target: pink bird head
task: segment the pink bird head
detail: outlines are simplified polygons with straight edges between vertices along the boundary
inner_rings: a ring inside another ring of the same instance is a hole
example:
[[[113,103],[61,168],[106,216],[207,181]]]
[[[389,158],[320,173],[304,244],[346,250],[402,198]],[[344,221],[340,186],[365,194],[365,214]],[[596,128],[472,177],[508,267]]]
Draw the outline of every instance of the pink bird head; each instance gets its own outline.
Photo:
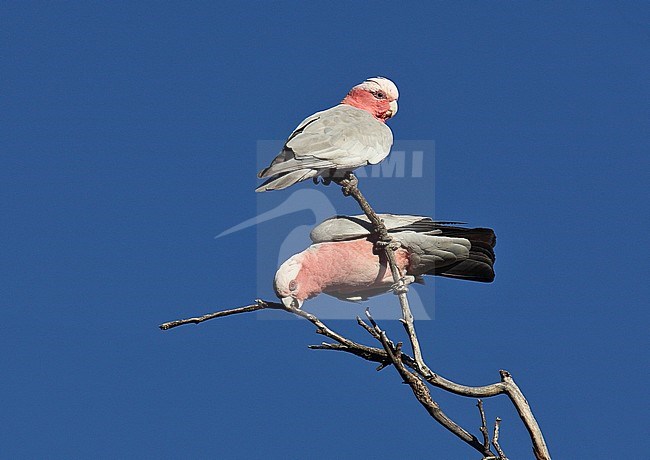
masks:
[[[287,260],[281,265],[276,273],[274,281],[274,289],[278,298],[280,298],[283,304],[288,307],[300,308],[307,297],[303,291],[303,287],[299,285],[298,276],[302,268],[303,252],[293,256]]]
[[[352,88],[342,102],[343,103],[366,111],[373,115],[379,121],[384,122],[396,114],[398,109],[397,102],[399,95],[398,89],[394,83],[388,79],[383,77],[376,77],[368,79]]]

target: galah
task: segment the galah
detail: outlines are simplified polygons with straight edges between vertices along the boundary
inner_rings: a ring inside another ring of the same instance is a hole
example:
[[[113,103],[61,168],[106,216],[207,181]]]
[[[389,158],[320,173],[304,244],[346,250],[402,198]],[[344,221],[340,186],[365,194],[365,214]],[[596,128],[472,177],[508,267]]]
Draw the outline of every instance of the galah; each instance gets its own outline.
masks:
[[[396,286],[383,251],[374,251],[376,238],[366,215],[356,216],[338,216],[327,219],[314,228],[310,235],[313,244],[305,250],[291,257],[280,266],[275,276],[274,287],[276,294],[285,305],[300,308],[304,301],[323,293],[348,301],[359,301],[388,291]],[[497,241],[493,230],[485,228],[466,228],[420,216],[380,214],[393,241],[399,244],[394,256],[404,282],[423,282],[423,275],[434,275],[483,282],[493,282],[494,276],[493,265],[495,260],[494,247]]]
[[[389,154],[393,141],[393,135],[385,121],[395,115],[397,110],[398,89],[392,81],[382,77],[376,77],[368,79],[352,88],[342,102],[336,106],[314,114],[302,121],[288,138],[282,150],[268,167],[259,172],[258,178],[268,178],[255,192],[280,190],[307,179],[342,177],[348,172],[365,165],[379,163]]]

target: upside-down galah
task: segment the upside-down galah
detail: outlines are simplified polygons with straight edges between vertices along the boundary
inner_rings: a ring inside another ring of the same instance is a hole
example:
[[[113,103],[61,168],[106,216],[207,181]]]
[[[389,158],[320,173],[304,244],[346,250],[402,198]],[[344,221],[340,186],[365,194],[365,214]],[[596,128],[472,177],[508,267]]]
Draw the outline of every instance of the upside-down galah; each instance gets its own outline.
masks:
[[[397,112],[398,89],[393,82],[383,77],[376,77],[368,79],[352,88],[339,105],[312,115],[301,122],[288,138],[282,150],[268,167],[259,172],[258,177],[269,179],[257,188],[257,192],[283,189],[301,181],[320,176],[324,178],[343,177],[345,173],[369,164],[377,164],[389,154],[393,141],[393,134],[385,122]]]
[[[389,291],[395,284],[383,251],[374,251],[376,238],[366,216],[336,216],[324,221],[313,229],[310,236],[313,243],[309,248],[293,256],[282,264],[275,275],[274,288],[277,295],[285,305],[300,308],[305,300],[323,293],[348,301],[357,301]],[[494,281],[493,265],[495,260],[494,248],[496,240],[493,230],[485,228],[466,228],[434,221],[428,217],[384,214],[380,215],[393,241],[399,243],[399,248],[395,250],[396,263],[405,282],[423,282],[422,275],[434,275],[483,282]]]

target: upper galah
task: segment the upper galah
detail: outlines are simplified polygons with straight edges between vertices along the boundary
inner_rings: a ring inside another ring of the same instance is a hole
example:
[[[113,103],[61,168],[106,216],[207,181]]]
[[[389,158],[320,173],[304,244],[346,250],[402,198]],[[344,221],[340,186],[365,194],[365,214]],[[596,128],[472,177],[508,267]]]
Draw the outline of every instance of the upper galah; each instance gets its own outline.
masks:
[[[301,307],[304,301],[323,293],[348,301],[357,301],[389,291],[395,284],[383,250],[378,256],[373,249],[376,237],[366,216],[338,216],[325,220],[313,229],[310,236],[314,244],[305,250],[293,256],[282,264],[275,275],[274,286],[276,294],[286,306]],[[493,230],[485,228],[470,229],[434,221],[428,217],[384,214],[380,215],[390,235],[400,246],[395,252],[396,263],[405,282],[423,282],[422,275],[436,275],[473,281],[490,282],[494,280],[493,266],[495,259],[494,248],[496,240]]]
[[[342,102],[336,106],[314,114],[302,121],[289,137],[282,150],[268,167],[258,173],[258,178],[269,178],[256,191],[280,190],[304,180],[321,176],[325,178],[342,177],[348,172],[365,165],[379,163],[389,154],[393,141],[392,131],[384,122],[397,113],[398,89],[392,81],[382,77],[375,77],[368,79],[352,88]]]

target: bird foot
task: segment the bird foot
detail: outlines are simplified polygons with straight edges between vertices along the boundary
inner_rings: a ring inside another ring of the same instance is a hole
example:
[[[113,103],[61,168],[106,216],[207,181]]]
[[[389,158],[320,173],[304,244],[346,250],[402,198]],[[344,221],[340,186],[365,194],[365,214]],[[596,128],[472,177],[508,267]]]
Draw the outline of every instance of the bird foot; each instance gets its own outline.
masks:
[[[343,178],[338,181],[338,184],[342,187],[342,191],[345,196],[349,196],[352,192],[358,185],[358,178],[351,172],[347,172]]]
[[[391,289],[395,295],[405,294],[409,291],[407,285],[412,283],[416,280],[415,276],[408,275],[399,279],[399,281],[391,285]]]
[[[380,239],[375,242],[375,250],[378,251],[382,251],[387,248],[392,250],[395,251],[400,248],[401,248],[401,244],[397,241],[396,241],[389,237],[390,238],[386,240]]]

